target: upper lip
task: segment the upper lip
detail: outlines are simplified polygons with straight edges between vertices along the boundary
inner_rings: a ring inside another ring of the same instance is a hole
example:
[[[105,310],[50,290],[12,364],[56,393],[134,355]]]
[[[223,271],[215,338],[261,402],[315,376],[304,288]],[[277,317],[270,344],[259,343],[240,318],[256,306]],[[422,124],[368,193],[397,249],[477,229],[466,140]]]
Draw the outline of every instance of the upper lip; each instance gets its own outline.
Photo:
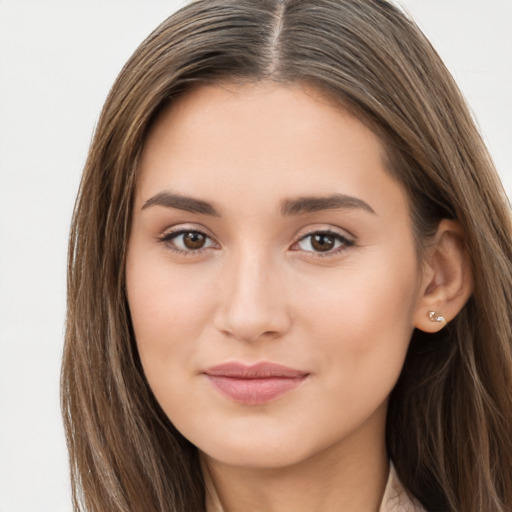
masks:
[[[268,362],[261,362],[253,365],[249,365],[239,362],[226,362],[206,369],[203,373],[210,376],[225,377],[244,379],[285,378],[299,378],[307,376],[309,372],[288,367],[276,363]]]

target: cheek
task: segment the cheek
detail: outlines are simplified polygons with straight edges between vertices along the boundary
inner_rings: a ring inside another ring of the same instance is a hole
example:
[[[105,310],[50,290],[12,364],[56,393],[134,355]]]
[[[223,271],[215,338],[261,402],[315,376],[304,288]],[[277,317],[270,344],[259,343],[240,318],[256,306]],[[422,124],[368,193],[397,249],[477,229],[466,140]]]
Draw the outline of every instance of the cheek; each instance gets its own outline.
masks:
[[[406,265],[390,264],[381,257],[352,266],[336,269],[331,274],[325,273],[320,281],[316,275],[314,282],[303,281],[300,286],[303,290],[308,288],[308,294],[303,293],[300,308],[304,311],[308,311],[311,324],[315,324],[319,334],[329,330],[339,333],[340,338],[363,348],[376,337],[387,336],[388,331],[394,333],[411,331],[416,303],[418,280],[415,263],[413,259]]]
[[[314,348],[317,357],[327,369],[334,394],[342,379],[351,383],[351,390],[364,392],[374,389],[378,393],[383,389],[391,390],[400,373],[413,329],[413,319],[416,306],[419,279],[414,251],[398,258],[394,252],[372,255],[359,264],[338,269],[330,276],[325,276],[325,282],[302,283],[302,287],[314,291],[301,303],[301,309],[308,312],[308,331],[316,341]]]
[[[136,266],[127,265],[127,291],[134,332],[139,355],[145,376],[154,395],[162,408],[173,422],[179,426],[184,419],[197,416],[193,406],[199,399],[194,382],[197,372],[197,362],[200,352],[199,341],[204,328],[205,319],[211,317],[210,310],[214,299],[210,288],[205,287],[203,280],[195,278],[186,270],[171,272],[168,264],[153,264],[146,267],[138,261]]]
[[[146,375],[154,391],[169,381],[170,377],[190,368],[194,354],[198,348],[196,343],[200,338],[206,319],[210,317],[214,299],[214,294],[211,287],[205,286],[205,281],[190,267],[175,269],[161,258],[141,257],[135,253],[128,254],[127,262],[127,295],[138,351]]]

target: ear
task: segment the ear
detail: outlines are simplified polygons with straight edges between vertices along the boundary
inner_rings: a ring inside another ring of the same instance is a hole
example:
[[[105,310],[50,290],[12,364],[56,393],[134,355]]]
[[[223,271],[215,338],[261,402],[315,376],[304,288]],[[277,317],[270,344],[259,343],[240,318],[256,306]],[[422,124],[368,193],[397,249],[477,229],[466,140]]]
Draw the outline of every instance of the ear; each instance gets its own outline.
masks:
[[[414,317],[414,323],[415,327],[425,332],[433,333],[439,331],[459,313],[471,295],[473,288],[473,276],[470,259],[466,249],[463,230],[458,222],[444,219],[440,222],[433,243],[427,250],[427,258],[425,262],[418,304]]]

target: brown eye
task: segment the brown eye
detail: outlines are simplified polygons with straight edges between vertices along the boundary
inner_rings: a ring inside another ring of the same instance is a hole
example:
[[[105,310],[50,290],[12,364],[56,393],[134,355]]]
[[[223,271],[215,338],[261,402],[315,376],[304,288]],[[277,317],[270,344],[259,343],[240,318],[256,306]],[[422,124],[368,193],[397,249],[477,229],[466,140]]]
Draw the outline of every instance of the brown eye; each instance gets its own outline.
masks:
[[[191,250],[195,250],[203,248],[206,242],[206,236],[199,232],[191,231],[193,232],[188,232],[183,234],[183,244],[186,248]]]
[[[317,231],[309,234],[300,239],[297,244],[298,248],[303,251],[311,253],[323,253],[336,254],[354,245],[353,241],[338,233],[327,231]]]
[[[217,247],[215,243],[209,236],[199,231],[185,230],[181,230],[176,232],[170,233],[164,236],[160,240],[173,251],[181,253],[189,253],[198,252],[205,249]]]
[[[325,252],[330,250],[334,248],[336,240],[334,236],[329,234],[324,233],[320,233],[311,236],[311,245],[314,250],[321,252]]]

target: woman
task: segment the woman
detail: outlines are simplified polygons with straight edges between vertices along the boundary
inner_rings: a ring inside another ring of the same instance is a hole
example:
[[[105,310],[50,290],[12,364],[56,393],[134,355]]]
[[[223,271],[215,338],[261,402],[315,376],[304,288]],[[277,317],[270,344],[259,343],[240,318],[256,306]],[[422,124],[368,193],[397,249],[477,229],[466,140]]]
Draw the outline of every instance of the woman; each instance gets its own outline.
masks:
[[[413,23],[387,1],[353,0],[198,0],[169,18],[140,46],[120,74],[105,105],[86,165],[71,232],[68,321],[62,380],[63,409],[69,443],[76,510],[103,511],[373,510],[492,511],[512,510],[512,453],[511,246],[508,204],[489,157],[457,87],[432,47]]]

